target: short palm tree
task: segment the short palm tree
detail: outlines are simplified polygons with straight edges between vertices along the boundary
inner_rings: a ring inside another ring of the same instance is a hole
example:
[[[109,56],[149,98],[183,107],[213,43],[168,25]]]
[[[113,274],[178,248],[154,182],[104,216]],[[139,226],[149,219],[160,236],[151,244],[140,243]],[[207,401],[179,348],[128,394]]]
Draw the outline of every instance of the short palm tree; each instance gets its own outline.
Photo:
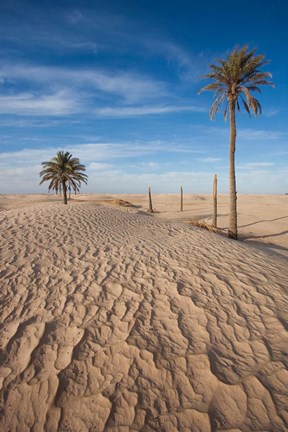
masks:
[[[84,165],[80,164],[79,158],[73,158],[69,152],[59,151],[56,155],[51,161],[42,162],[42,166],[44,167],[40,173],[40,177],[42,177],[40,184],[46,181],[50,181],[48,189],[50,190],[61,191],[63,192],[64,200],[64,204],[67,204],[67,190],[72,188],[75,192],[79,191],[81,186],[81,182],[87,183],[87,175],[82,172],[86,169]]]
[[[242,103],[249,115],[252,110],[256,116],[262,113],[261,105],[258,100],[250,94],[254,91],[261,92],[259,86],[264,85],[274,85],[267,79],[273,76],[268,72],[262,72],[258,69],[267,63],[264,59],[264,55],[255,55],[256,50],[249,51],[247,46],[235,47],[233,51],[229,53],[227,59],[218,59],[216,65],[209,65],[211,72],[203,77],[214,81],[203,88],[199,92],[210,90],[214,92],[215,100],[210,109],[210,118],[214,119],[220,107],[224,104],[224,117],[226,121],[228,111],[230,116],[230,153],[229,157],[230,167],[230,215],[228,236],[234,239],[238,239],[237,224],[237,198],[236,185],[235,162],[236,138],[236,110],[240,111],[240,103]]]

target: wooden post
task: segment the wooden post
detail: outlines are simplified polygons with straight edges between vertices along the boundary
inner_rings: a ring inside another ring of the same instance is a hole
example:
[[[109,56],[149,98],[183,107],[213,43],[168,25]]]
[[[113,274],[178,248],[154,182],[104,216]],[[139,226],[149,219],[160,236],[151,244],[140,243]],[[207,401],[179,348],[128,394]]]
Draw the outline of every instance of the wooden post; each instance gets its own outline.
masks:
[[[183,190],[182,185],[180,189],[181,197],[181,205],[180,208],[182,212],[183,210]]]
[[[213,220],[212,225],[215,227],[217,227],[217,176],[215,173],[214,177],[213,192]]]
[[[151,192],[151,190],[150,186],[148,191],[149,199],[149,210],[147,210],[151,213],[155,212],[153,211],[152,200]]]

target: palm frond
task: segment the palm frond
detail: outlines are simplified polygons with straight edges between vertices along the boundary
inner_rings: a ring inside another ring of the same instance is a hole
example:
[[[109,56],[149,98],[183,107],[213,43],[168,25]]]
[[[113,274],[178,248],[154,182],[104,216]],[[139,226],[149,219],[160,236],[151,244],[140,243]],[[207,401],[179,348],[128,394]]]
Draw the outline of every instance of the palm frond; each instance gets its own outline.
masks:
[[[262,113],[262,110],[260,102],[254,97],[250,94],[249,90],[245,87],[241,87],[241,90],[244,94],[248,103],[248,107],[252,109],[255,115],[256,116]]]
[[[215,100],[210,109],[210,119],[214,119],[221,105],[225,99],[225,93],[221,93]]]
[[[229,109],[229,104],[227,99],[225,108],[224,113],[224,120],[226,123],[228,111]]]
[[[243,105],[249,116],[250,118],[251,112],[250,114],[250,109],[248,105],[240,93],[240,97],[242,101]]]

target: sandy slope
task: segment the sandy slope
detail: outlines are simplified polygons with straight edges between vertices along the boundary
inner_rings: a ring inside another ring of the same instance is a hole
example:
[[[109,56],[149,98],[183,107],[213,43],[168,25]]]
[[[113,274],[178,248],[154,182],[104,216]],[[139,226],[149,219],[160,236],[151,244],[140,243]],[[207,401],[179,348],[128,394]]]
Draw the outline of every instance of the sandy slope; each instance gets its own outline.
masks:
[[[288,431],[288,334],[287,330],[288,278],[287,260],[270,256],[237,242],[181,224],[84,202],[65,205],[53,202],[0,212],[2,259],[0,317],[1,323],[1,410],[0,430],[7,431],[138,431]]]
[[[288,196],[282,195],[240,195],[238,197],[238,231],[240,240],[273,254],[277,254],[288,257]],[[180,213],[180,194],[153,194],[153,206],[156,211],[154,217],[166,220],[180,221],[188,223],[192,220],[203,220],[208,223],[212,223],[213,204],[211,195],[184,194],[184,211]],[[114,206],[119,205],[119,201],[129,201],[134,207],[126,211],[148,212],[148,194],[116,194],[112,195],[94,194],[81,194],[70,198],[75,202],[91,202]],[[40,202],[61,202],[63,198],[47,194],[23,195],[0,195],[0,212],[10,209],[21,208]],[[227,233],[229,222],[229,196],[218,194],[218,227]]]

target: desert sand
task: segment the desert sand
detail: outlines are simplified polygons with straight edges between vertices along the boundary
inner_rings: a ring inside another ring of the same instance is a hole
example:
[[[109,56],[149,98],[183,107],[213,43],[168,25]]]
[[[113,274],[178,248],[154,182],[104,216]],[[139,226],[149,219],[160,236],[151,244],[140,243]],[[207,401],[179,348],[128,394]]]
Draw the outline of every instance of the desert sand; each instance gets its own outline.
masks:
[[[1,413],[0,430],[21,432],[88,431],[191,431],[195,432],[230,431],[288,431],[288,288],[287,243],[288,196],[239,196],[239,231],[242,241],[236,242],[221,235],[196,228],[188,223],[191,219],[211,220],[211,199],[207,196],[185,196],[184,212],[179,211],[179,197],[175,195],[153,195],[153,204],[158,213],[151,216],[144,211],[148,208],[147,197],[134,195],[106,196],[78,195],[66,206],[55,196],[2,196],[0,200],[1,241],[0,342]],[[219,226],[224,232],[228,225],[227,196],[219,196]]]

